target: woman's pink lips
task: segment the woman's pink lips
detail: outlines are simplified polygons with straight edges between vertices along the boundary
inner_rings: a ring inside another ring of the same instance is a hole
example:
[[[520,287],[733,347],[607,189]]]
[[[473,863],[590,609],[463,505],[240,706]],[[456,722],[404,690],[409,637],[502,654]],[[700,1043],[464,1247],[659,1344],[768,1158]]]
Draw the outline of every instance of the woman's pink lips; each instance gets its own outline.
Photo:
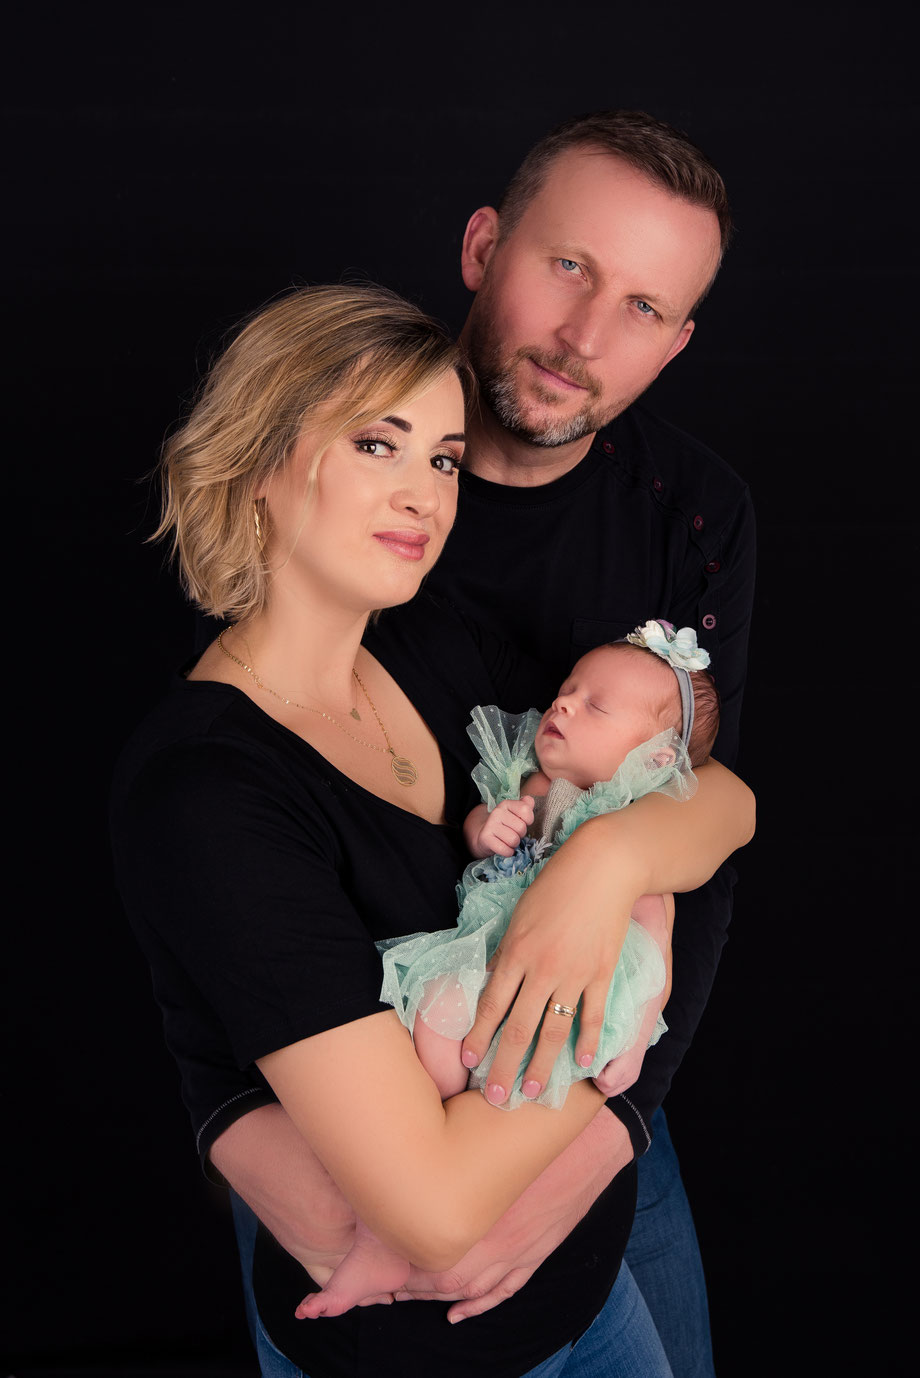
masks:
[[[386,531],[374,533],[374,537],[388,549],[404,558],[415,561],[422,560],[424,553],[424,549],[430,538],[426,533],[418,531],[404,530],[402,531]]]
[[[586,391],[589,390],[565,376],[545,367],[531,357],[530,361],[537,371],[541,373],[558,385],[576,391]]]

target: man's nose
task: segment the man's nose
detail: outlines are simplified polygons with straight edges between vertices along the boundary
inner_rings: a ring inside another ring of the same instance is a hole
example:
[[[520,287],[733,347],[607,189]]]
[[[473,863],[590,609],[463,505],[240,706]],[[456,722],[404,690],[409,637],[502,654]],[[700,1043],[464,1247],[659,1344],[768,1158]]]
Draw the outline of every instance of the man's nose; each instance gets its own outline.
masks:
[[[577,357],[585,359],[602,358],[609,348],[610,339],[615,327],[614,314],[609,303],[599,296],[592,295],[572,304],[557,332],[557,337],[567,351]]]

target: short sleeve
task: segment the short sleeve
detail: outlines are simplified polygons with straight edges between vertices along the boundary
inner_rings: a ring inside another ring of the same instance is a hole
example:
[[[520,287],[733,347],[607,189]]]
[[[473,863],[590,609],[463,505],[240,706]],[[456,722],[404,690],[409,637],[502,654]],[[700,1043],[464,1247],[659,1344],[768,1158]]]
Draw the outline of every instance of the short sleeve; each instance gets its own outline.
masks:
[[[370,934],[342,888],[336,842],[316,801],[296,797],[280,777],[267,789],[265,764],[253,750],[233,743],[200,741],[167,749],[150,759],[134,782],[115,825],[116,863],[126,908],[155,973],[165,973],[164,986],[179,1008],[172,1012],[159,994],[170,1043],[182,1038],[182,1009],[202,1004],[214,1013],[238,1068],[246,1068],[258,1058],[298,1040],[380,1010],[380,965]]]

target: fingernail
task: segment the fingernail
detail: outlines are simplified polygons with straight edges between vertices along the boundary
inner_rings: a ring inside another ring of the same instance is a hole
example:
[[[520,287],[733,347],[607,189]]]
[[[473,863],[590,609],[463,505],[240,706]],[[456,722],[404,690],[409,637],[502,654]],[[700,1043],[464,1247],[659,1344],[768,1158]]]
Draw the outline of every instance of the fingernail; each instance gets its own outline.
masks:
[[[505,1089],[501,1086],[493,1083],[488,1083],[486,1090],[486,1098],[492,1105],[498,1105],[504,1102],[506,1095]]]
[[[523,1094],[528,1098],[532,1099],[539,1095],[542,1088],[541,1083],[532,1079],[530,1079],[523,1082],[522,1087]]]
[[[583,1068],[587,1068],[591,1066],[595,1057],[591,1054],[586,1053],[580,1056],[578,1060],[579,1065]]]
[[[451,1325],[455,1324],[465,1319],[465,1316],[459,1315],[457,1316],[448,1316],[448,1320]]]
[[[471,1050],[463,1050],[461,1056],[461,1060],[464,1066],[468,1068],[473,1068],[478,1065],[479,1059],[476,1053]]]

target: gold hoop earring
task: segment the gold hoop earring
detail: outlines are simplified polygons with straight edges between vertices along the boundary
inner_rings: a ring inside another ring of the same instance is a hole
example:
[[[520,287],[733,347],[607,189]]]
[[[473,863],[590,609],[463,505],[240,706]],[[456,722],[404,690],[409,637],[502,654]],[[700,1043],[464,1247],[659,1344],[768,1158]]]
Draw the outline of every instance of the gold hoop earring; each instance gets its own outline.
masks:
[[[257,500],[253,500],[253,513],[255,532],[257,541],[260,551],[264,550],[265,540],[265,536],[258,509]]]

